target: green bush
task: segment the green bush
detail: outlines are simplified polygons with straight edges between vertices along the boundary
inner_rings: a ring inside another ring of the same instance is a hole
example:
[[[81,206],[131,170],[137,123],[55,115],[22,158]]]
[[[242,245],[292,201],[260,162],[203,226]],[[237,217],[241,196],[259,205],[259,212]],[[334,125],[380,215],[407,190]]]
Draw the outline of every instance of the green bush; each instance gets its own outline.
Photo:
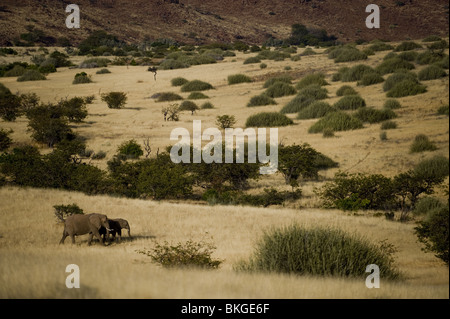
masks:
[[[396,98],[425,93],[427,91],[426,86],[420,84],[413,80],[406,79],[399,82],[392,87],[387,93],[387,97]]]
[[[438,108],[437,113],[440,115],[445,115],[449,116],[449,105],[447,104],[448,105],[444,105]]]
[[[183,100],[183,98],[179,95],[175,93],[171,92],[163,92],[157,94],[157,98],[156,101],[159,102],[167,102],[172,101]]]
[[[444,156],[440,155],[436,155],[432,157],[423,160],[416,165],[413,170],[415,176],[421,179],[430,183],[438,184],[442,183],[447,176],[449,176],[449,159]]]
[[[123,108],[125,105],[127,101],[127,94],[123,92],[108,92],[110,93],[105,93],[101,94],[101,99],[102,101],[107,103],[108,108],[117,109]]]
[[[376,71],[383,75],[391,73],[393,73],[398,70],[410,70],[415,69],[415,65],[398,57],[397,57],[389,59],[385,60],[379,65],[375,68]]]
[[[248,83],[252,82],[252,80],[249,76],[242,74],[234,74],[236,75],[232,75],[228,76],[228,84],[230,85],[242,83]]]
[[[358,95],[358,93],[355,89],[348,85],[344,85],[338,89],[336,93],[337,96],[356,95]]]
[[[324,86],[329,84],[325,79],[325,74],[323,73],[314,73],[308,75],[304,77],[296,84],[296,88],[299,90],[314,84],[320,86]]]
[[[136,159],[143,155],[143,151],[141,147],[134,139],[127,141],[122,143],[118,148],[118,153],[126,156],[127,158]]]
[[[8,136],[12,133],[12,129],[11,131],[7,131],[2,128],[0,128],[0,152],[2,152],[8,149],[12,143],[12,139]]]
[[[444,50],[448,48],[449,48],[449,46],[448,42],[444,40],[439,40],[441,41],[436,41],[427,46],[428,49],[434,51],[440,50]]]
[[[377,73],[368,73],[370,74],[365,74],[357,84],[358,85],[367,86],[376,84],[384,82],[384,78],[380,75]]]
[[[425,245],[425,251],[430,251],[435,253],[435,256],[443,261],[448,265],[449,263],[449,206],[436,209],[429,213],[429,217],[420,222],[418,226],[414,229],[419,241]]]
[[[15,121],[17,117],[21,115],[22,109],[25,111],[27,110],[24,106],[25,97],[12,94],[10,90],[2,84],[0,82],[0,118],[6,121]]]
[[[53,207],[55,211],[54,212],[55,217],[60,221],[63,221],[69,216],[77,214],[84,214],[84,211],[78,205],[74,203],[75,204],[63,205],[54,205]]]
[[[377,42],[369,46],[370,49],[374,51],[383,51],[392,50],[395,48],[391,45],[380,41],[381,42]]]
[[[96,74],[108,74],[112,72],[108,70],[109,69],[103,68],[102,69],[97,71]]]
[[[413,214],[417,216],[425,216],[429,214],[431,212],[437,209],[444,208],[447,204],[443,201],[436,197],[428,196],[427,196],[418,200],[418,201],[415,207],[414,206]]]
[[[282,61],[287,58],[290,58],[291,54],[287,52],[277,51],[263,50],[255,57],[258,59],[263,60],[267,60]]]
[[[190,111],[192,115],[196,112],[195,111],[199,109],[199,108],[196,103],[192,101],[187,100],[185,101],[184,101],[180,104],[179,111]]]
[[[266,80],[263,86],[263,88],[268,88],[277,82],[280,82],[288,84],[292,84],[292,78],[289,76],[281,76],[277,77],[273,77]]]
[[[322,88],[322,87],[316,84],[312,84],[312,85],[307,86],[300,89],[299,94],[300,95],[317,100],[320,100],[328,98],[328,92],[326,88]]]
[[[432,36],[428,36],[421,41],[424,42],[430,42],[441,41],[442,39],[442,38],[436,35],[430,35]]]
[[[338,74],[340,74],[340,80],[344,82],[349,82],[360,81],[365,75],[370,74],[376,73],[376,71],[371,67],[364,64],[359,64],[349,68],[343,68],[339,69]]]
[[[26,70],[23,66],[19,65],[13,65],[15,66],[11,69],[5,72],[3,76],[6,77],[18,77],[23,75],[26,71]]]
[[[437,145],[436,147],[435,143],[431,142],[427,136],[423,134],[419,134],[418,136],[417,134],[413,142],[410,147],[410,153],[415,153],[427,151],[433,151],[437,150]]]
[[[250,64],[259,63],[261,62],[260,58],[256,57],[251,57],[247,58],[246,60],[244,60],[243,64]]]
[[[348,95],[343,97],[339,100],[333,105],[336,109],[341,110],[355,110],[361,107],[365,107],[366,103],[364,99],[358,95]]]
[[[333,129],[329,128],[325,128],[322,133],[324,138],[330,138],[335,136],[335,133]]]
[[[265,63],[261,63],[260,65],[260,69],[264,69],[267,68],[267,64]]]
[[[189,66],[189,64],[185,62],[177,60],[171,59],[166,59],[160,63],[158,67],[159,69],[164,70],[170,70],[175,69],[188,68]]]
[[[46,80],[46,77],[38,71],[36,70],[28,70],[24,72],[23,75],[18,77],[17,80],[19,82],[29,81],[33,81]]]
[[[396,47],[394,51],[398,52],[405,51],[413,50],[418,49],[423,47],[419,44],[414,42],[406,41],[404,41]]]
[[[106,58],[101,58],[95,57],[97,58],[92,58],[84,60],[79,66],[79,68],[96,68],[100,67],[102,68],[107,67],[110,62],[112,61]]]
[[[181,91],[184,92],[201,91],[213,89],[213,86],[210,84],[206,82],[198,80],[193,80],[181,86]]]
[[[169,244],[168,242],[164,242],[164,244],[156,243],[152,251],[144,250],[138,250],[137,252],[151,257],[154,262],[158,263],[167,268],[182,267],[196,267],[204,269],[217,269],[223,261],[219,260],[214,260],[211,256],[216,247],[211,244],[203,242],[196,242],[189,240],[185,243]]]
[[[332,81],[334,82],[341,81],[344,74],[350,70],[350,68],[348,67],[342,67],[338,69],[338,72],[332,75]]]
[[[406,61],[411,62],[415,61],[420,53],[413,51],[405,51],[398,55],[399,58]]]
[[[235,116],[231,115],[222,115],[216,117],[216,126],[217,126],[222,129],[232,128],[235,125],[236,121]]]
[[[329,58],[334,60],[335,63],[344,62],[349,62],[361,60],[365,60],[367,59],[367,55],[355,48],[350,46],[344,46],[346,47],[337,48],[331,51],[328,55]]]
[[[202,109],[214,109],[214,105],[210,102],[206,102],[204,103],[199,107]]]
[[[103,151],[100,151],[96,152],[90,157],[95,160],[100,160],[105,158],[107,154],[105,154],[107,153]]]
[[[385,131],[381,131],[379,136],[381,141],[383,141],[387,140],[387,133]]]
[[[293,86],[286,83],[280,82],[276,82],[269,87],[268,87],[264,93],[265,94],[269,97],[272,98],[282,97],[284,96],[293,95],[297,93],[296,89]]]
[[[347,114],[343,112],[331,112],[326,115],[310,127],[308,131],[310,133],[322,133],[326,129],[330,129],[334,131],[343,131],[359,129],[363,128],[363,123],[358,119]]]
[[[260,94],[260,95],[252,97],[247,105],[247,107],[262,106],[271,105],[275,105],[277,104],[275,100],[272,98],[264,94]]]
[[[246,123],[246,127],[279,127],[283,126],[292,125],[293,121],[285,115],[277,112],[262,112],[264,113],[259,113],[251,116],[247,119]]]
[[[439,61],[434,63],[434,65],[435,65],[444,69],[449,69],[449,62],[450,64],[449,56],[447,55]]]
[[[193,92],[189,94],[188,99],[194,100],[197,99],[205,99],[209,98],[209,97],[201,92]]]
[[[404,70],[399,70],[388,77],[383,85],[383,89],[385,92],[391,90],[395,85],[404,80],[409,80],[419,84],[418,79],[418,78],[416,73]]]
[[[73,84],[77,84],[92,83],[91,77],[84,72],[81,72],[76,74],[72,83]]]
[[[290,101],[281,109],[280,113],[284,114],[297,113],[315,101],[315,99],[311,97],[305,96],[301,94],[299,94]]]
[[[297,119],[311,119],[324,117],[326,115],[331,112],[335,112],[336,110],[335,108],[331,107],[328,103],[319,101],[316,101],[300,111],[297,116]]]
[[[442,53],[428,50],[427,51],[420,53],[417,57],[416,61],[419,65],[423,65],[436,63],[441,62],[445,57],[449,56]]]
[[[381,124],[381,129],[383,130],[396,129],[397,127],[397,123],[393,121],[386,121]]]
[[[384,104],[383,107],[386,109],[392,109],[390,110],[398,109],[402,107],[399,101],[395,99],[387,99]]]
[[[188,80],[182,77],[177,77],[171,80],[172,87],[173,86],[181,86],[189,82]]]
[[[254,254],[246,261],[242,261],[234,267],[238,270],[284,273],[300,275],[349,277],[366,278],[365,270],[368,265],[375,264],[379,266],[382,278],[391,279],[397,279],[400,275],[394,264],[393,254],[394,250],[391,245],[385,243],[378,245],[373,244],[366,239],[356,235],[352,235],[338,229],[313,227],[315,228],[308,228],[294,224],[293,225],[264,232],[262,239],[257,244]]]
[[[438,79],[447,76],[447,73],[441,68],[435,65],[430,65],[423,69],[418,73],[418,79],[421,81]]]
[[[389,109],[378,110],[373,108],[365,107],[363,108],[358,109],[358,111],[353,115],[357,118],[363,122],[367,122],[372,124],[381,122],[392,119],[397,117],[396,113],[393,110]]]

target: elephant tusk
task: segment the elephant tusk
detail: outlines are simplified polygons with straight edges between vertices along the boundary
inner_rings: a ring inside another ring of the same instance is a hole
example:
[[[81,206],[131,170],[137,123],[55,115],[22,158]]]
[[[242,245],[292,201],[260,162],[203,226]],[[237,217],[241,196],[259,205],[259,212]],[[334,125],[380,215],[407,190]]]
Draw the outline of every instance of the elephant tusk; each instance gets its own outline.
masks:
[[[111,232],[112,231],[114,230],[107,228],[107,230]]]

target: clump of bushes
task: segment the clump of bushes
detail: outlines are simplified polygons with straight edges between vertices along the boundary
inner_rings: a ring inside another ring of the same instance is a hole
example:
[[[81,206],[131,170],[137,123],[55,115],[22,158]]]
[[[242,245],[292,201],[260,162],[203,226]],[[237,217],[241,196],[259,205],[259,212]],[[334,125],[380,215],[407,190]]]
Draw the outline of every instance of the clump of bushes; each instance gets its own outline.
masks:
[[[445,115],[449,116],[449,105],[447,104],[448,105],[444,105],[438,108],[437,113],[440,115]]]
[[[97,71],[96,74],[108,74],[112,72],[110,70],[106,68],[102,68],[102,69]]]
[[[388,77],[383,85],[383,90],[386,92],[392,89],[395,85],[404,80],[409,80],[419,84],[418,79],[418,78],[416,73],[405,70],[400,70],[393,73],[393,74]]]
[[[300,90],[310,85],[314,84],[320,86],[324,86],[329,84],[325,79],[325,74],[323,73],[314,73],[308,75],[303,78],[296,84],[296,88]]]
[[[12,143],[12,139],[8,136],[12,133],[12,129],[11,131],[7,131],[2,128],[0,128],[0,152],[2,152],[8,149]]]
[[[199,108],[196,103],[192,101],[187,100],[185,101],[184,101],[180,104],[179,109],[181,111],[190,111],[192,115],[196,112],[195,111],[199,109]]]
[[[297,113],[315,101],[315,99],[301,94],[298,94],[295,98],[290,101],[284,106],[280,112],[280,113],[284,114]]]
[[[417,56],[416,61],[417,64],[422,65],[437,63],[441,62],[444,58],[448,57],[448,55],[446,55],[440,52],[430,51],[432,50],[428,50],[426,51],[421,53]]]
[[[374,51],[382,51],[393,50],[394,48],[393,46],[387,43],[380,41],[378,41],[369,46],[370,49]]]
[[[387,93],[387,97],[397,98],[425,93],[427,91],[426,86],[420,84],[416,81],[408,79],[406,79],[395,84]]]
[[[213,89],[213,86],[210,84],[206,82],[198,80],[192,80],[194,81],[190,81],[181,86],[181,91],[184,92],[201,91]]]
[[[81,84],[88,83],[92,83],[91,76],[85,73],[86,72],[81,72],[76,74],[72,83],[75,84]]]
[[[359,81],[366,75],[376,73],[376,71],[371,67],[364,64],[359,64],[350,68],[346,67],[341,68],[339,69],[337,74],[332,77],[336,80],[340,80],[344,82],[350,82]]]
[[[366,86],[372,85],[384,82],[384,79],[380,74],[376,73],[368,73],[370,74],[365,74],[357,84],[357,85]]]
[[[394,51],[398,52],[403,51],[415,50],[416,49],[422,48],[423,47],[419,44],[415,42],[408,41],[404,41],[396,47]]]
[[[110,93],[105,93],[101,94],[101,99],[102,101],[107,103],[108,108],[117,109],[123,108],[125,106],[127,99],[127,94],[123,92],[108,92]]]
[[[242,83],[248,83],[252,82],[252,80],[249,76],[242,74],[234,74],[236,75],[232,75],[228,76],[228,84],[230,85]]]
[[[206,102],[204,103],[199,107],[202,109],[214,109],[214,105],[210,102]]]
[[[383,130],[396,129],[397,127],[397,123],[395,121],[391,121],[387,120],[389,121],[384,121],[381,125],[381,129]]]
[[[313,227],[308,228],[294,224],[286,227],[266,231],[261,240],[257,243],[254,255],[248,261],[242,261],[234,267],[238,270],[286,273],[301,275],[352,277],[366,278],[365,272],[367,265],[374,264],[379,266],[382,277],[388,279],[398,279],[400,274],[394,265],[393,251],[395,251],[391,245],[385,243],[378,245],[373,244],[366,239],[356,235],[351,235],[339,229]]]
[[[316,84],[312,84],[310,85],[305,87],[301,89],[300,88],[299,94],[308,98],[311,98],[315,100],[320,100],[328,98],[328,93],[327,89],[320,86]]]
[[[308,131],[310,133],[322,133],[325,129],[329,129],[335,131],[343,131],[359,129],[363,128],[363,123],[358,119],[343,112],[331,112],[326,115],[310,127]]]
[[[292,84],[292,78],[288,76],[281,76],[277,77],[273,77],[266,80],[263,86],[263,88],[268,88],[277,82],[280,82],[288,84]]]
[[[341,110],[355,110],[361,107],[365,107],[366,106],[366,102],[365,101],[361,96],[357,95],[346,95],[339,100],[333,105],[336,109]]]
[[[193,92],[189,94],[188,99],[194,100],[197,99],[205,99],[209,98],[209,97],[201,92]]]
[[[438,149],[434,142],[430,141],[428,137],[424,134],[417,134],[413,142],[410,147],[410,153],[417,153],[427,151],[434,151]]]
[[[101,58],[95,57],[97,58],[92,58],[84,60],[79,66],[79,68],[90,68],[107,67],[110,62],[112,61],[106,58]]]
[[[410,70],[415,69],[415,65],[398,57],[397,57],[389,59],[385,60],[379,65],[375,68],[376,71],[383,75],[391,73],[393,73],[398,70]]]
[[[189,82],[188,80],[182,77],[177,77],[171,80],[172,87],[173,86],[181,86],[187,83],[188,82]]]
[[[269,97],[274,98],[286,96],[291,95],[293,95],[297,93],[296,89],[293,86],[283,82],[279,82],[277,81],[269,87],[268,87],[264,93],[266,95]]]
[[[128,158],[132,159],[136,159],[143,155],[143,151],[140,145],[133,139],[122,143],[118,148],[118,153],[124,155]]]
[[[25,73],[26,69],[23,66],[19,65],[13,65],[15,66],[11,69],[5,72],[3,76],[6,77],[17,77],[21,76]]]
[[[402,107],[399,101],[395,99],[387,99],[384,104],[383,107],[386,109],[392,109],[390,110],[398,109]]]
[[[260,95],[252,97],[247,105],[247,107],[262,106],[271,105],[275,105],[277,104],[275,100],[265,94],[260,94]]]
[[[46,78],[43,74],[36,70],[27,70],[20,76],[17,79],[18,82],[31,81],[47,80],[46,79]]]
[[[423,69],[418,73],[418,79],[421,81],[438,79],[447,76],[447,73],[441,68],[435,65],[430,65]]]
[[[172,101],[183,100],[183,98],[179,95],[175,93],[171,92],[164,92],[157,94],[157,98],[156,101],[159,102],[165,102]]]
[[[285,115],[277,112],[262,112],[264,113],[259,113],[251,116],[247,119],[246,123],[246,127],[279,127],[283,126],[292,125],[293,121]]]
[[[244,60],[243,64],[249,64],[260,63],[261,61],[261,59],[257,57],[251,57],[247,58],[246,60]]]
[[[310,119],[319,118],[323,117],[329,113],[334,112],[337,110],[328,104],[328,103],[320,101],[316,101],[311,104],[300,111],[299,112],[297,116],[297,119]]]
[[[393,110],[389,109],[378,110],[373,108],[360,108],[354,115],[355,117],[359,119],[363,122],[367,122],[372,124],[381,122],[392,119],[397,117],[396,113]]]
[[[356,48],[351,46],[344,46],[342,47],[336,47],[331,50],[332,51],[328,53],[328,58],[333,59],[335,63],[344,62],[348,62],[360,60],[365,60],[368,58],[366,54],[360,51]]]
[[[343,85],[343,86],[339,88],[336,92],[336,95],[339,96],[354,95],[358,95],[358,93],[355,89],[348,85]]]
[[[165,242],[163,244],[157,243],[152,251],[144,250],[139,250],[138,253],[149,256],[154,262],[158,263],[167,268],[182,267],[197,267],[205,269],[217,269],[223,261],[217,259],[213,259],[211,256],[216,247],[210,243],[200,242],[196,242],[189,240],[184,243],[179,242],[176,245]]]

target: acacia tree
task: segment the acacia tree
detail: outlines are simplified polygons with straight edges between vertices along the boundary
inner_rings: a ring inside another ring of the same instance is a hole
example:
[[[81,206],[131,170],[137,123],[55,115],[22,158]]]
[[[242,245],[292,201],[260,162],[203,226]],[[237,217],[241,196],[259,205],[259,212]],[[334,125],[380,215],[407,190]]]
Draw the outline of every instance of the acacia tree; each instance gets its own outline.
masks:
[[[298,180],[300,177],[307,178],[313,178],[318,176],[318,169],[315,164],[315,159],[319,153],[308,144],[304,143],[303,145],[293,145],[289,146],[279,145],[278,154],[278,169],[284,176],[286,184],[296,187],[298,186]]]

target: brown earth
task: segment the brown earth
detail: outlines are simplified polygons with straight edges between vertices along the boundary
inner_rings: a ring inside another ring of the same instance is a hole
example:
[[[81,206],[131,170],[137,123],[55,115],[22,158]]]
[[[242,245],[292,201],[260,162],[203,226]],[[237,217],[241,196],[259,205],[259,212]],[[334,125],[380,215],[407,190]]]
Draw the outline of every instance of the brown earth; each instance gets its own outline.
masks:
[[[360,39],[370,40],[374,39],[399,40],[422,38],[431,34],[448,35],[448,0],[420,1],[394,1],[382,0],[375,2],[380,8],[381,29],[369,29],[365,26],[367,1],[359,0],[342,0],[338,1],[322,0],[230,0],[226,1],[214,0],[137,0],[133,1],[115,0],[77,0],[81,13],[81,29],[67,29],[64,22],[68,15],[64,8],[73,1],[44,0],[40,1],[18,0],[3,0],[0,5],[0,45],[9,45],[23,33],[27,32],[25,26],[33,25],[56,38],[65,36],[76,44],[94,30],[103,29],[129,42],[141,41],[145,39],[172,38],[185,43],[201,43],[219,41],[227,42],[239,39],[248,43],[260,44],[270,35],[279,38],[286,38],[289,34],[291,24],[300,23],[312,28],[324,29],[344,42]]]

